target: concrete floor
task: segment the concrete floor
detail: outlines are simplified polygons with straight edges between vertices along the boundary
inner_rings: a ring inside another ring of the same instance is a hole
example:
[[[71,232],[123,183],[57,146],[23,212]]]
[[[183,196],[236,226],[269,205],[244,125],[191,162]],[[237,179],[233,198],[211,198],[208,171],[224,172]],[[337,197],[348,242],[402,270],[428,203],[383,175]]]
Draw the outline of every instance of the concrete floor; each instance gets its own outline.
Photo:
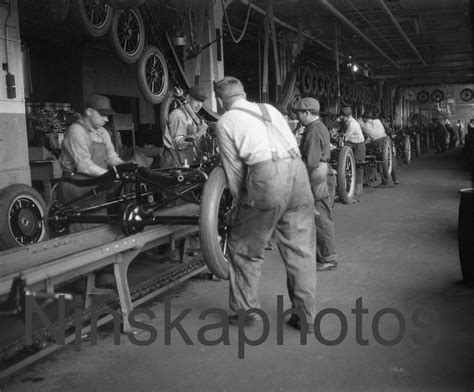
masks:
[[[461,284],[456,234],[459,200],[458,189],[472,186],[460,159],[460,148],[441,155],[426,154],[401,169],[401,183],[394,189],[366,189],[362,201],[356,205],[335,205],[339,270],[318,274],[318,305],[320,309],[336,308],[347,321],[347,335],[339,344],[330,346],[310,335],[306,345],[301,345],[299,332],[284,325],[284,345],[276,345],[276,306],[278,293],[285,296],[284,309],[288,308],[284,268],[276,251],[268,251],[261,287],[262,306],[270,321],[270,332],[265,342],[255,346],[246,345],[243,359],[238,358],[238,328],[230,327],[229,345],[206,346],[198,340],[198,331],[202,326],[218,322],[216,314],[200,321],[199,314],[209,308],[227,309],[227,283],[194,278],[171,294],[171,315],[172,319],[185,309],[192,309],[181,323],[194,345],[187,345],[175,329],[171,333],[171,345],[165,345],[164,327],[165,307],[162,298],[147,306],[156,317],[146,323],[157,331],[157,341],[147,346],[134,345],[122,334],[120,345],[114,345],[111,330],[101,332],[98,346],[85,341],[80,349],[68,346],[40,363],[16,375],[1,391],[329,391],[399,391],[414,390],[473,391],[474,384],[474,290]],[[338,339],[342,324],[334,314],[328,314],[320,322],[321,335],[327,340]],[[367,311],[357,329],[356,315],[351,313],[359,297]],[[262,333],[261,324],[244,330],[248,337],[255,339]],[[396,309],[389,314],[378,313],[379,324],[373,322],[375,314],[386,307]],[[205,333],[207,339],[218,339],[221,333],[220,329]],[[402,339],[399,343],[388,346],[379,342],[394,340],[398,335]],[[136,338],[146,340],[150,335],[143,331]],[[362,338],[368,340],[366,345],[359,344]],[[404,320],[407,329],[399,329]]]

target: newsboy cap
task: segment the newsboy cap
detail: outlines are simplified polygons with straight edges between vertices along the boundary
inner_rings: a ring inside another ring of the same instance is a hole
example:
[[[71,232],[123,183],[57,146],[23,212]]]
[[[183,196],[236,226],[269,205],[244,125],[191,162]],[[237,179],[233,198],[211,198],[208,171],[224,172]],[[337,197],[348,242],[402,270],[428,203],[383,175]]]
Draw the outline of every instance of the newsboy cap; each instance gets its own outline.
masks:
[[[102,116],[106,116],[115,114],[115,111],[113,110],[111,106],[110,99],[107,97],[102,95],[94,94],[87,99],[86,104],[86,108],[90,108],[95,110],[99,112]]]
[[[314,110],[319,111],[320,109],[320,105],[318,100],[314,98],[310,97],[307,97],[303,98],[292,107],[292,111],[297,111]]]
[[[204,88],[200,86],[193,86],[189,89],[188,93],[191,97],[203,102],[206,101],[207,97],[206,92]]]

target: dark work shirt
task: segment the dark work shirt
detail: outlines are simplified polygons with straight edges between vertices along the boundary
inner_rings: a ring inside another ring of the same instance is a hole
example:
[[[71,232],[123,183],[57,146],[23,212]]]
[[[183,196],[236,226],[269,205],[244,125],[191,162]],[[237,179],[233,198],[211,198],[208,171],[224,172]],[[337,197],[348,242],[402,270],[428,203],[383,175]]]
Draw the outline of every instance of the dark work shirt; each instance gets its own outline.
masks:
[[[330,155],[330,137],[328,129],[320,119],[319,119],[307,125],[302,139],[300,148],[301,150],[302,158],[306,165],[309,173],[311,173],[314,169],[318,167],[321,161],[329,161]]]

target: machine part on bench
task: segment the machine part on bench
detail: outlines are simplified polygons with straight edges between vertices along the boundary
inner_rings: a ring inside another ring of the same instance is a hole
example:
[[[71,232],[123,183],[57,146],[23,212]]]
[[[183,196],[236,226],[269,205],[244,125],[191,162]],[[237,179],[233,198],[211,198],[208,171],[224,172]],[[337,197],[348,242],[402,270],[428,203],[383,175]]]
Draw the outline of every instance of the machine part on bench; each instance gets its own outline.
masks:
[[[125,235],[135,234],[139,232],[143,231],[144,227],[148,224],[153,220],[153,210],[144,206],[140,206],[133,202],[126,206],[123,214],[122,229]]]

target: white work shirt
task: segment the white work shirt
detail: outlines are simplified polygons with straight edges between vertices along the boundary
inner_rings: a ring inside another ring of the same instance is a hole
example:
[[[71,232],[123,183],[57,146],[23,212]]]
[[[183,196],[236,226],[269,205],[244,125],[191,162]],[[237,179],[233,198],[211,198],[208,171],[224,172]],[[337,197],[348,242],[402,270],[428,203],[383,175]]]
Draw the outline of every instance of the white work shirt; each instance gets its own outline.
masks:
[[[345,140],[346,140],[352,143],[362,143],[365,141],[360,124],[351,116],[348,121],[347,123],[347,127],[346,131],[344,135]]]
[[[379,139],[387,136],[384,129],[383,125],[381,121],[377,119],[373,119],[366,121],[360,120],[360,124],[363,131],[367,136],[374,140],[378,140]]]
[[[217,122],[217,137],[220,154],[228,180],[230,190],[234,198],[239,199],[241,190],[246,174],[246,167],[254,164],[272,159],[272,148],[276,150],[280,159],[289,157],[288,149],[280,143],[275,143],[271,145],[264,122],[249,114],[239,110],[232,110],[233,108],[240,107],[250,110],[257,114],[262,114],[257,104],[242,98],[233,103],[231,109],[223,114]],[[277,128],[288,146],[298,152],[297,143],[285,119],[277,109],[270,105],[266,104],[273,126]]]

